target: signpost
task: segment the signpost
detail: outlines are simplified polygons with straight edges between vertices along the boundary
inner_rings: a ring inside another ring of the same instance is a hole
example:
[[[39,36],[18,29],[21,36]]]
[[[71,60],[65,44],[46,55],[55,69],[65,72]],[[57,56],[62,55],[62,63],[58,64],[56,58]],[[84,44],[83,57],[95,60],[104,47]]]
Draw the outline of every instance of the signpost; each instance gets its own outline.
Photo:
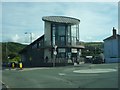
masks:
[[[53,51],[54,55],[53,67],[55,67],[55,62],[57,53],[56,48],[57,50],[57,45],[54,45],[54,53]]]

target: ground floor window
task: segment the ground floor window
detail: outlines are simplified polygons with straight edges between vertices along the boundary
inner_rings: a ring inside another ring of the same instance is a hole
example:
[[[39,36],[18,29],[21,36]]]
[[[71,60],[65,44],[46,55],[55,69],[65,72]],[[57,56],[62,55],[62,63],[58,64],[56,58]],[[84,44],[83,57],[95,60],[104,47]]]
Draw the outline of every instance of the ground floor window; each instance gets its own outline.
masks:
[[[64,48],[58,48],[58,58],[65,58],[66,56],[66,49]]]
[[[78,59],[79,61],[81,50],[76,48],[59,48],[58,46],[57,51],[57,55],[55,56],[53,52],[52,54],[54,59],[54,56],[56,58],[56,62],[67,62],[67,60],[71,60],[71,62],[76,62]],[[53,51],[54,51],[54,50],[53,49]]]
[[[58,53],[58,58],[66,58],[66,54],[64,53]]]

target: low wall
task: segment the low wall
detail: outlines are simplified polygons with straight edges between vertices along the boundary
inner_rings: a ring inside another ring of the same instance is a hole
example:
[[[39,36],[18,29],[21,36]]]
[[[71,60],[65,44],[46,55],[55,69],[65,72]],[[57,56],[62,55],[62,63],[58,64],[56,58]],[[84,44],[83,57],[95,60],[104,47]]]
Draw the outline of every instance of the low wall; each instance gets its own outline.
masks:
[[[39,63],[41,64],[37,65],[34,64],[30,66],[23,66],[27,68],[28,67],[53,67],[53,63]],[[72,63],[55,63],[55,67],[66,66],[71,65],[75,65]]]

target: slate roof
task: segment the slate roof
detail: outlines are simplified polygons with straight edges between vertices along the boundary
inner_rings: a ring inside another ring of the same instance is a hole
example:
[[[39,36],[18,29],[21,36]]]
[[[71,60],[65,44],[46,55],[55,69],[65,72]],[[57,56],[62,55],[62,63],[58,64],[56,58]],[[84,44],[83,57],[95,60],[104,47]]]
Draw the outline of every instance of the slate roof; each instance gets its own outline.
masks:
[[[120,38],[120,35],[118,33],[115,38],[115,36],[113,36],[113,35],[103,40],[104,41],[109,40],[116,39],[116,37]]]
[[[32,45],[44,38],[44,35],[43,35],[37,39],[33,42],[28,45],[19,52],[19,54],[20,54],[25,51]]]
[[[41,18],[43,19],[41,20],[51,22],[61,23],[74,24],[79,24],[80,22],[80,20],[75,18],[68,17],[62,16],[45,16]]]

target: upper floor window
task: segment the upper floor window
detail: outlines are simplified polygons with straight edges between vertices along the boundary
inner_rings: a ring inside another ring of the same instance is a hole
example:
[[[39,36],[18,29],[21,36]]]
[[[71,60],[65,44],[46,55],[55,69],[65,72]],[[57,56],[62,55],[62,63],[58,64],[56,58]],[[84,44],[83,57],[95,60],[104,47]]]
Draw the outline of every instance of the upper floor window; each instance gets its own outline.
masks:
[[[32,49],[33,49],[37,48],[37,44],[36,42],[33,46],[32,44]]]
[[[58,35],[60,36],[65,35],[65,25],[62,25],[58,26]]]
[[[72,25],[71,28],[71,36],[76,37],[76,25]]]

